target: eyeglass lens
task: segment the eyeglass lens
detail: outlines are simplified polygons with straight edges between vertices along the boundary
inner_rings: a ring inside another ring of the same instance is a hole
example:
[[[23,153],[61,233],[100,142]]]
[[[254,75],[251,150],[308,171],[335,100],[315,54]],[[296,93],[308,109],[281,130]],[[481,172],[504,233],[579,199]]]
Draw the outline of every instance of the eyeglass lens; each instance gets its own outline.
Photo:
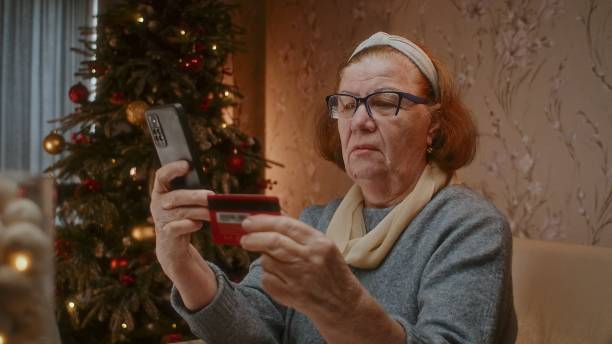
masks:
[[[366,109],[372,117],[390,117],[396,115],[400,104],[400,97],[397,93],[387,92],[383,92],[370,95],[366,101]],[[329,98],[328,105],[331,114],[333,118],[351,118],[356,111],[357,101],[353,96],[345,95],[333,95]]]

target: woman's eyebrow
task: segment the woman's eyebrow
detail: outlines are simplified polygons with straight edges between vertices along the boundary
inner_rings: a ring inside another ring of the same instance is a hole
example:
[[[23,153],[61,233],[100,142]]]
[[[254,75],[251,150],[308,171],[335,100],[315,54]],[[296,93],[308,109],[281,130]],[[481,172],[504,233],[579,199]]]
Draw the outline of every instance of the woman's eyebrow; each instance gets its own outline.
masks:
[[[400,91],[399,89],[392,87],[380,87],[382,88],[378,88],[373,91],[374,92],[391,91]]]

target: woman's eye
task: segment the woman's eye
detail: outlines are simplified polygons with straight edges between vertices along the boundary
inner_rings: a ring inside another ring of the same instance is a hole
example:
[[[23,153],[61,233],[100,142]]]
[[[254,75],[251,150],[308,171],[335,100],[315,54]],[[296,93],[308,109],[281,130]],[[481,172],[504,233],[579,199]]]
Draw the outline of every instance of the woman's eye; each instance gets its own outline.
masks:
[[[372,102],[371,106],[380,108],[393,107],[393,108],[396,107],[397,103],[395,102],[388,101],[384,100],[376,100]]]
[[[345,111],[353,110],[355,107],[356,106],[352,103],[344,103],[346,104],[342,104],[341,107],[342,110]]]

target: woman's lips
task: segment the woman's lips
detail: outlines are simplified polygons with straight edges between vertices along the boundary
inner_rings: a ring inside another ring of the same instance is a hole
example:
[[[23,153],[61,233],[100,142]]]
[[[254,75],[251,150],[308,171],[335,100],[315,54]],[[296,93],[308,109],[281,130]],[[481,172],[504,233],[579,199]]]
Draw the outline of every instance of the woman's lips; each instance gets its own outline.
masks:
[[[371,145],[356,145],[351,151],[351,153],[355,153],[359,154],[362,153],[366,153],[374,151],[378,151],[378,150],[375,146]]]

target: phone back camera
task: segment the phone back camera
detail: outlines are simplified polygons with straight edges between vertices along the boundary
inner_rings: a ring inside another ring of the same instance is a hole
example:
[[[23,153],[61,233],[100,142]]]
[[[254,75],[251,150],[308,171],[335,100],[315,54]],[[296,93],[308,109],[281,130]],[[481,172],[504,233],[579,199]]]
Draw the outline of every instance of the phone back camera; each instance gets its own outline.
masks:
[[[146,116],[148,125],[155,145],[162,148],[167,146],[167,141],[165,137],[164,133],[159,121],[157,114],[153,113],[147,113]]]

